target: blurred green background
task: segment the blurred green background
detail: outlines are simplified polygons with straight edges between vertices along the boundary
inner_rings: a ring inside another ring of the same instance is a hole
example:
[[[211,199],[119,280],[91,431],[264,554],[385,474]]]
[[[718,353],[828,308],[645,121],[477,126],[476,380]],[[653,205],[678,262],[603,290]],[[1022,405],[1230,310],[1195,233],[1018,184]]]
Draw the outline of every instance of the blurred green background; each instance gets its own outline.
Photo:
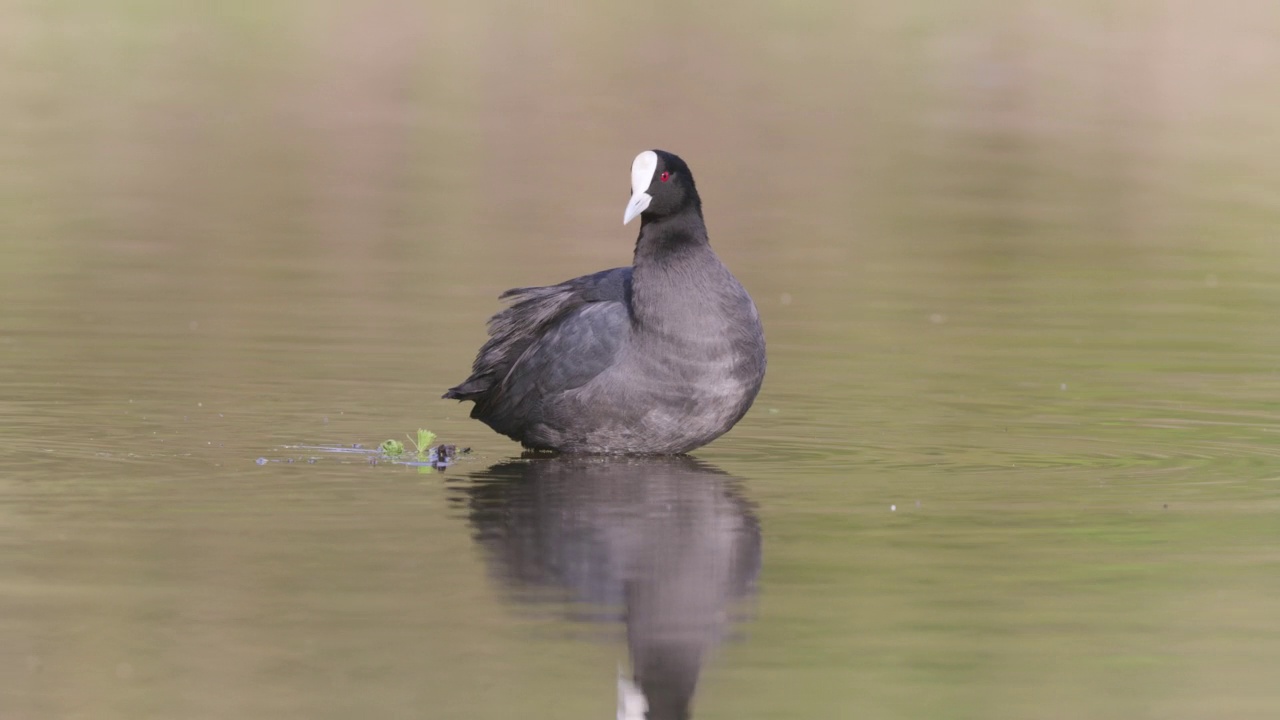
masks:
[[[708,665],[695,706],[698,717],[1271,718],[1280,714],[1280,434],[1280,83],[1280,5],[1269,2],[450,3],[324,1],[243,3],[12,1],[0,3],[0,718],[608,717],[620,639],[506,605],[441,477],[325,456],[309,465],[295,445],[368,445],[424,427],[475,452],[444,476],[458,479],[519,452],[438,394],[464,377],[500,291],[628,263],[636,229],[620,227],[631,158],[651,146],[681,153],[696,173],[714,246],[761,306],[771,353],[765,390],[741,426],[697,456],[738,478],[763,527],[764,567],[753,617]]]

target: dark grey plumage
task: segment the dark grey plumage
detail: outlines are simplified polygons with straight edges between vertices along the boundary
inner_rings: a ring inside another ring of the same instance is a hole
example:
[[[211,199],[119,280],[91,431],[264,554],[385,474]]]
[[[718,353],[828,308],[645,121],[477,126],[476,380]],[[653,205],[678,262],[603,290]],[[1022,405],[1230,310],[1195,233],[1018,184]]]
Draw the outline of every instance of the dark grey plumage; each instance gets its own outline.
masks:
[[[756,309],[749,295],[710,249],[695,183],[684,162],[670,153],[652,150],[654,163],[647,184],[636,177],[649,171],[638,156],[633,173],[633,197],[627,215],[643,210],[632,266],[603,271],[546,287],[518,288],[502,294],[513,303],[490,320],[489,337],[476,358],[471,376],[443,397],[476,402],[471,415],[530,448],[593,453],[678,454],[704,445],[730,429],[747,411],[760,388],[766,364],[763,334]]]

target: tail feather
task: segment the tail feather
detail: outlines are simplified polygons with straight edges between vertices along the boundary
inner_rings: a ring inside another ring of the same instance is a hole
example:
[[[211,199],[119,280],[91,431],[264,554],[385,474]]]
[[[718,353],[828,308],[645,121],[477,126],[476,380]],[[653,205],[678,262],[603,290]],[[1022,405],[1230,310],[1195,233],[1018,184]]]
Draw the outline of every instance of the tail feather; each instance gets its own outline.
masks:
[[[491,377],[487,376],[474,376],[454,387],[447,390],[441,398],[445,399],[466,400],[476,400],[491,388]]]

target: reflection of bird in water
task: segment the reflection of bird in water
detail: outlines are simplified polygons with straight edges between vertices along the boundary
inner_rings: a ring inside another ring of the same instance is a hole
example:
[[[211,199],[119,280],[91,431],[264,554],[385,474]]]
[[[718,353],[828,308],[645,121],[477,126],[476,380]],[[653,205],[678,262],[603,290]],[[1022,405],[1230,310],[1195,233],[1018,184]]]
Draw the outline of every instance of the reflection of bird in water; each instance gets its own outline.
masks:
[[[492,571],[518,602],[540,602],[548,589],[568,592],[572,600],[622,611],[610,617],[625,622],[634,682],[619,677],[619,718],[686,718],[706,654],[722,639],[735,600],[753,595],[761,561],[761,536],[758,522],[730,476],[691,457],[565,457],[506,462],[471,476],[463,490],[477,541],[484,549]]]

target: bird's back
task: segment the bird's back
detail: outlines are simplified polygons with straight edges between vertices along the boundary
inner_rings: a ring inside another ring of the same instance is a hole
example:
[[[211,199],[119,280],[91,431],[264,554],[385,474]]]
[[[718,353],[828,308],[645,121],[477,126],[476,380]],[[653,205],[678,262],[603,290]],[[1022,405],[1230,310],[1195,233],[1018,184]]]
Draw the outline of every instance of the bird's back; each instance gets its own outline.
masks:
[[[628,306],[632,268],[620,267],[569,280],[552,286],[515,288],[501,295],[512,304],[489,320],[489,338],[477,355],[470,378],[445,393],[444,398],[475,401],[471,417],[482,420],[496,430],[524,443],[527,426],[540,421],[549,401],[588,382],[610,366],[626,338],[629,324]]]

